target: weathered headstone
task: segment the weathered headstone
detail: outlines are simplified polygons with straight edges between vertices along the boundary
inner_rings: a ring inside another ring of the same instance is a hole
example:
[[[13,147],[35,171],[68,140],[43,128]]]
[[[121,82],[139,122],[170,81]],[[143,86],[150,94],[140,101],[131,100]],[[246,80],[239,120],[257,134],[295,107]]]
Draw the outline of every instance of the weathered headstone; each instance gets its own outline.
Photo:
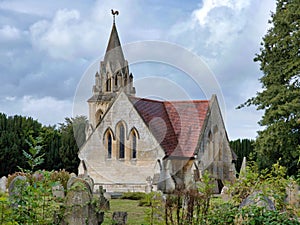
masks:
[[[127,214],[128,216],[127,212],[114,212],[112,217],[113,221],[113,223],[111,224],[118,225],[126,225],[127,219]]]
[[[229,188],[226,186],[224,186],[221,191],[221,196],[223,201],[229,201],[231,197],[229,192]]]
[[[77,178],[76,176],[71,176],[68,181],[67,184],[67,190],[69,190],[73,184],[74,182]]]
[[[260,207],[264,207],[267,210],[272,210],[272,211],[276,210],[273,202],[269,197],[262,195],[264,194],[260,191],[256,191],[251,194],[245,199],[242,202],[239,207],[239,208],[243,208],[245,206],[255,205]]]
[[[42,181],[44,179],[44,175],[42,173],[36,172],[32,175],[33,180],[36,181]]]
[[[3,176],[0,180],[0,192],[6,192],[7,180],[6,176]]]
[[[64,188],[62,184],[60,183],[57,184],[52,187],[52,193],[53,197],[58,198],[63,198],[65,197]]]
[[[151,192],[153,188],[152,183],[152,179],[149,175],[146,179],[147,185],[146,183],[145,191],[146,193],[150,193]]]
[[[16,176],[10,183],[8,188],[9,196],[10,199],[12,203],[12,207],[18,207],[18,205],[22,203],[22,194],[23,190],[25,190],[29,184],[26,180],[28,179],[24,176]]]
[[[94,183],[94,181],[89,175],[81,174],[76,177],[84,180],[89,184],[89,185],[92,191],[93,191]]]
[[[109,210],[110,208],[110,203],[109,201],[104,195],[106,192],[105,188],[104,190],[103,187],[104,186],[99,186],[99,194],[100,210]]]
[[[300,203],[299,204],[300,199],[299,192],[299,185],[294,181],[292,181],[287,185],[286,190],[286,195],[287,195],[286,199],[287,203],[293,206],[298,207],[299,207]]]
[[[20,188],[25,187],[23,186],[28,186],[28,183],[26,183],[26,177],[24,176],[16,176],[10,183],[8,188],[9,196],[12,196],[20,194]]]
[[[84,180],[76,178],[70,187],[68,191],[67,195],[65,199],[65,208],[66,206],[64,217],[64,224],[80,225],[85,224],[92,225],[97,224],[101,224],[103,221],[103,213],[99,214],[92,203],[92,192],[88,183]]]

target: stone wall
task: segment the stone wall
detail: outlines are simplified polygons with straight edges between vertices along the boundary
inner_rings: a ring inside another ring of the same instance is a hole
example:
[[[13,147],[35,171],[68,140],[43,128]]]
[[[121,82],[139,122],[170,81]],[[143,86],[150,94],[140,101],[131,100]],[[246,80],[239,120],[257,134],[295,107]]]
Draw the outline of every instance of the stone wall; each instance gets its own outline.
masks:
[[[233,159],[224,123],[219,106],[217,100],[216,96],[212,96],[210,103],[210,110],[209,114],[207,118],[206,124],[204,124],[205,128],[198,153],[198,162],[199,168],[202,172],[206,170],[210,172],[214,178],[222,180],[233,181],[235,178],[235,170],[234,165],[232,162]]]
[[[110,185],[111,188],[107,187],[107,191],[126,189],[126,187],[121,188],[116,185],[114,185],[119,183],[146,184],[146,178],[159,172],[159,168],[156,161],[164,156],[164,152],[139,115],[128,98],[124,93],[120,93],[120,94],[112,105],[105,114],[101,122],[89,138],[87,142],[80,151],[79,158],[85,161],[88,170],[88,174],[93,178],[96,183],[100,183],[106,185]],[[118,158],[118,124],[122,123],[125,126],[125,158],[121,159]],[[138,132],[137,145],[137,155],[136,159],[130,158],[130,154],[126,153],[130,151],[131,147],[130,142],[130,132],[133,128]],[[108,158],[107,145],[105,142],[105,133],[108,129],[113,133],[112,148],[112,157]],[[79,173],[84,173],[82,166],[79,166]],[[141,185],[138,189],[144,189]]]

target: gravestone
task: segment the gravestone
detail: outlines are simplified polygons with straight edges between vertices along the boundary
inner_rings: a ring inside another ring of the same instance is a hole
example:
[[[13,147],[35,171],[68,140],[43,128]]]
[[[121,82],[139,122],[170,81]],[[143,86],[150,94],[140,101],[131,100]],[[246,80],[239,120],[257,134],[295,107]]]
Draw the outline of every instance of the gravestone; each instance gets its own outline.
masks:
[[[114,212],[112,217],[113,223],[111,224],[118,225],[126,225],[127,219],[127,212]]]
[[[20,189],[24,187],[24,186],[28,186],[28,183],[26,181],[27,178],[24,176],[16,176],[10,183],[8,188],[9,196],[17,195],[20,194]]]
[[[224,186],[221,191],[221,197],[223,201],[229,201],[231,197],[230,195],[229,188],[226,186]]]
[[[103,222],[103,218],[104,214],[103,213],[97,213],[96,207],[92,203],[93,194],[89,185],[85,180],[78,178],[72,180],[72,183],[69,188],[65,200],[65,209],[63,225],[64,224],[80,225],[85,224],[92,225],[96,224],[100,224]]]
[[[153,188],[152,183],[152,179],[149,175],[146,179],[147,185],[146,183],[145,191],[146,193],[150,193],[151,192]]]
[[[89,184],[89,185],[93,193],[94,181],[89,175],[81,174],[76,177],[84,180]]]
[[[74,182],[77,178],[76,176],[71,176],[68,181],[67,184],[67,190],[69,190],[73,184]]]
[[[105,196],[106,191],[107,190],[103,189],[103,186],[99,186],[99,199],[100,205],[99,203],[100,210],[110,210],[110,205],[109,198],[108,200]]]
[[[44,175],[42,173],[36,172],[32,175],[33,180],[36,181],[42,181],[44,179]]]
[[[58,198],[63,198],[65,197],[64,188],[62,184],[60,183],[57,184],[52,187],[52,193],[53,197]]]
[[[0,192],[6,192],[7,180],[6,176],[3,176],[0,180]]]
[[[240,209],[244,207],[245,206],[255,205],[260,207],[264,207],[267,210],[275,211],[275,205],[271,199],[266,196],[265,197],[261,191],[256,191],[251,194],[245,199],[242,202],[239,207]]]
[[[287,197],[286,198],[286,202],[291,205],[297,207],[299,207],[300,203],[299,205],[300,198],[299,193],[299,186],[295,181],[291,181],[287,186],[286,189],[286,193]]]
[[[24,176],[16,176],[10,183],[8,189],[10,201],[12,202],[12,207],[16,208],[18,205],[22,204],[22,193],[29,185],[29,184],[26,180],[28,179]]]

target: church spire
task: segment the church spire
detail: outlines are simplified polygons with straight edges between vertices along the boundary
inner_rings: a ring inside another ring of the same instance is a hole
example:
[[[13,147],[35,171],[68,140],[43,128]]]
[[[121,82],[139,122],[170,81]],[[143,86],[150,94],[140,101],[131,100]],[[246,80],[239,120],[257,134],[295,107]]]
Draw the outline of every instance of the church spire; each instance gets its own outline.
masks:
[[[95,83],[92,90],[93,96],[88,100],[89,104],[89,119],[93,127],[95,127],[101,119],[107,108],[109,104],[121,90],[128,95],[134,96],[136,92],[133,83],[133,75],[129,72],[129,68],[128,63],[124,56],[121,44],[117,30],[115,20],[115,16],[120,13],[117,11],[111,10],[113,17],[113,21],[112,28],[109,39],[104,58],[100,63],[100,69],[96,72],[95,77]]]
[[[113,17],[113,23],[105,54],[103,61],[100,62],[100,71],[96,73],[95,78],[95,84],[93,88],[93,93],[95,96],[100,94],[101,95],[112,96],[121,90],[123,90],[126,94],[133,95],[135,94],[135,89],[133,86],[133,75],[129,72],[129,68],[128,63],[124,56],[121,44],[117,30],[115,20],[115,16],[120,14],[118,11],[111,10]]]

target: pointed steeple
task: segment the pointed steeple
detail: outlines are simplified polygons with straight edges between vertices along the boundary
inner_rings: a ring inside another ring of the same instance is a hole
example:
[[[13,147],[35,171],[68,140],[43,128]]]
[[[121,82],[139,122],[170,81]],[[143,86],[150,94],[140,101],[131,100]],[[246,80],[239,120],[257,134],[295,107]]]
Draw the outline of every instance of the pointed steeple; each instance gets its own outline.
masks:
[[[113,21],[112,28],[108,42],[108,43],[103,61],[100,62],[100,69],[96,72],[95,77],[95,83],[92,90],[93,96],[88,100],[90,112],[89,117],[94,128],[99,121],[101,117],[105,112],[109,104],[120,91],[124,91],[128,95],[135,96],[135,88],[133,85],[133,75],[129,72],[129,68],[128,63],[124,56],[121,44],[117,30],[115,20],[115,15],[119,15],[119,11],[112,11],[113,17]]]
[[[114,21],[113,24],[109,40],[106,51],[106,54],[110,51],[116,48],[121,48],[117,50],[119,51],[118,52],[122,57],[124,59],[123,51],[122,50],[121,45],[118,34],[117,29]]]

